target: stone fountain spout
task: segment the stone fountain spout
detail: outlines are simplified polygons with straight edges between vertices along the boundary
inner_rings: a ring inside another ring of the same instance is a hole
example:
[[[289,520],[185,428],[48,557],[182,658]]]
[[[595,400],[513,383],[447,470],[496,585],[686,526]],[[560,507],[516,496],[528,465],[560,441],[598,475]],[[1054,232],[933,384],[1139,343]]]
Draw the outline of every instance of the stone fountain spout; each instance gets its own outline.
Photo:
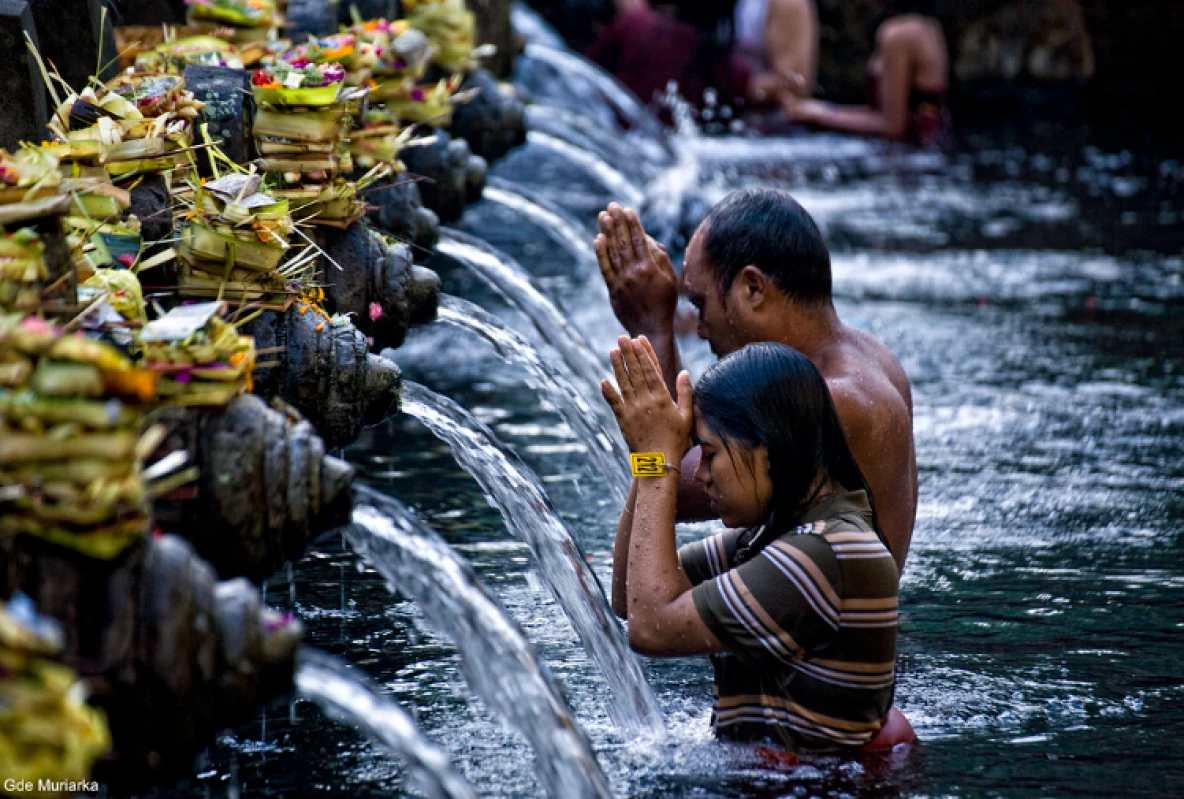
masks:
[[[311,538],[348,520],[351,507],[353,468],[343,461],[324,455],[324,445],[309,423],[294,413],[275,410],[255,396],[242,396],[217,413],[192,409],[176,410],[163,418],[172,432],[161,449],[186,451],[199,470],[196,492],[186,489],[157,501],[155,511],[162,525],[187,537],[224,577],[245,576],[260,582],[287,561],[301,557]]]
[[[39,611],[61,622],[66,633],[63,660],[87,682],[93,703],[106,712],[115,748],[110,761],[100,764],[95,777],[138,785],[185,772],[196,754],[211,743],[218,730],[244,721],[260,703],[290,691],[301,624],[263,606],[259,591],[244,579],[218,583],[215,571],[184,539],[170,535],[142,540],[111,561],[96,560],[26,535],[4,538],[0,589],[5,597],[21,590],[33,599]]]

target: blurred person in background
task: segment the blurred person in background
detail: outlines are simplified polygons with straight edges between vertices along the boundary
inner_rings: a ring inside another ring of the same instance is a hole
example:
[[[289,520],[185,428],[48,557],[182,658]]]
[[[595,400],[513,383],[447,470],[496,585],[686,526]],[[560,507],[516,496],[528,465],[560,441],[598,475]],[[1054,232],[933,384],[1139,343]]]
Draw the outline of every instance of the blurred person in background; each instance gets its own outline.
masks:
[[[903,141],[923,146],[943,143],[949,134],[950,118],[947,103],[949,80],[949,54],[942,25],[934,15],[932,2],[908,0],[888,0],[875,32],[875,51],[869,64],[869,106],[838,106],[810,99],[789,102],[788,115],[792,121],[830,130]]]
[[[746,63],[752,73],[747,83],[747,98],[752,103],[783,105],[792,100],[811,97],[815,90],[819,52],[819,27],[817,10],[813,0],[737,0],[733,17],[735,51]]]
[[[731,0],[712,3],[685,1],[653,6],[646,0],[617,0],[618,15],[585,54],[605,68],[645,102],[665,92],[669,83],[677,83],[682,98],[701,106],[705,91],[713,89],[722,104],[788,108],[797,99],[810,96],[814,92],[818,54],[818,22],[813,0]]]

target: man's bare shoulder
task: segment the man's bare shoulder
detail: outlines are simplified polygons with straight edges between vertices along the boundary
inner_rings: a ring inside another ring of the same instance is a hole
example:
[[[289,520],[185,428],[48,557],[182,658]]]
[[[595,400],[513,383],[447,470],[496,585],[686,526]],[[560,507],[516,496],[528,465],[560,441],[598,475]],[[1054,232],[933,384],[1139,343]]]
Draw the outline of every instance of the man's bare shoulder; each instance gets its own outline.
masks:
[[[842,338],[827,350],[825,357],[819,367],[834,395],[842,394],[847,403],[884,407],[892,407],[900,403],[911,418],[912,410],[911,388],[906,373],[893,353],[883,344],[867,333],[845,326]]]

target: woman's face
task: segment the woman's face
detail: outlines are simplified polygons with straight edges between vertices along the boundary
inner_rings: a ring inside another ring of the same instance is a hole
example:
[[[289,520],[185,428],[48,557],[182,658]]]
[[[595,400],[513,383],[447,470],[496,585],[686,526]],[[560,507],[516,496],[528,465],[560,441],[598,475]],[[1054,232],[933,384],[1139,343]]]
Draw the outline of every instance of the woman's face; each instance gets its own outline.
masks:
[[[712,510],[718,514],[725,525],[731,528],[745,528],[757,526],[765,521],[769,510],[773,487],[769,474],[767,449],[763,445],[749,450],[733,439],[726,447],[723,440],[710,431],[700,418],[696,418],[696,431],[701,447],[701,460],[694,477],[703,484],[710,499]]]

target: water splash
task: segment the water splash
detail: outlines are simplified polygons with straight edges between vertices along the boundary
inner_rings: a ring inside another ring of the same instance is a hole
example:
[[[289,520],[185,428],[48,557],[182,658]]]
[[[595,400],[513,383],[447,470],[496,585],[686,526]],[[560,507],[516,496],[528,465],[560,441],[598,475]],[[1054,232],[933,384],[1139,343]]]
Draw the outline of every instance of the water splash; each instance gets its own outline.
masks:
[[[300,694],[318,705],[327,716],[339,722],[360,729],[410,766],[411,778],[430,799],[477,799],[477,792],[453,767],[446,753],[423,735],[409,714],[393,700],[380,695],[378,687],[362,673],[351,669],[343,660],[304,646],[298,654],[298,666],[294,680]]]
[[[595,153],[550,134],[535,130],[530,130],[527,135],[528,143],[553,152],[560,158],[582,168],[602,186],[607,194],[624,205],[635,207],[642,203],[645,195],[641,186]]]
[[[571,325],[566,317],[532,282],[528,274],[512,259],[477,238],[450,228],[443,228],[441,232],[438,248],[439,252],[458,261],[470,269],[515,308],[528,318],[543,341],[552,346],[573,372],[581,378],[591,396],[598,395],[601,379],[608,374],[608,366],[594,356],[580,333]]]
[[[450,637],[459,651],[462,671],[471,690],[495,713],[524,735],[535,751],[537,772],[548,795],[554,798],[607,799],[610,795],[607,779],[586,736],[574,718],[555,678],[540,661],[523,633],[463,559],[441,537],[396,500],[364,487],[358,488],[360,502],[368,503],[355,509],[346,537],[361,556],[383,575],[392,589],[416,601],[429,625]]]
[[[434,434],[449,444],[459,464],[480,484],[488,499],[498,507],[510,531],[532,549],[540,574],[563,609],[592,660],[610,687],[609,715],[625,735],[655,735],[662,729],[661,714],[636,656],[630,651],[625,635],[596,578],[577,545],[575,537],[558,516],[534,472],[508,453],[492,431],[453,401],[409,380],[403,386],[402,411],[424,423]]]
[[[592,408],[573,384],[571,372],[559,366],[545,366],[537,350],[520,336],[478,305],[444,293],[440,298],[437,320],[474,333],[487,341],[504,361],[520,367],[526,372],[527,383],[541,393],[564,421],[587,447],[591,460],[613,492],[618,503],[623,504],[627,495],[630,479],[625,469],[629,453],[615,425],[604,418],[607,414]],[[597,403],[602,408],[608,407],[603,403]]]

